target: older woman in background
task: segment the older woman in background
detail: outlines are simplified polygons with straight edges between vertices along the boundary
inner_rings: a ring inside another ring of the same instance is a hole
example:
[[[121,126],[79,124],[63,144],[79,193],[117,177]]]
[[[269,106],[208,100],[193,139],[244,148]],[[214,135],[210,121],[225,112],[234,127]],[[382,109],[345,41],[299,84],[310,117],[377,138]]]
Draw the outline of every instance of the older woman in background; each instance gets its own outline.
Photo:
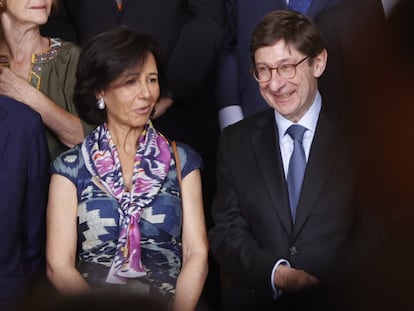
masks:
[[[41,36],[39,27],[46,23],[51,10],[52,0],[33,1],[9,0],[0,0],[0,66],[0,94],[13,98],[29,106],[40,114],[44,123],[47,127],[47,138],[49,150],[52,158],[68,148],[82,141],[84,137],[84,129],[88,130],[86,125],[83,126],[77,115],[72,100],[73,90],[75,82],[75,74],[79,53],[78,47],[71,43],[63,41],[57,38],[49,38]]]
[[[169,141],[154,128],[149,118],[161,93],[162,71],[157,45],[147,36],[121,27],[98,35],[85,44],[79,60],[74,100],[81,118],[87,122],[100,124],[81,144],[63,153],[53,162],[47,217],[47,267],[49,279],[60,292],[67,294],[81,293],[92,289],[128,292],[165,298],[173,304],[175,310],[194,310],[201,294],[207,274],[208,245],[204,220],[200,174],[201,158],[193,149],[184,144],[178,143],[178,158],[181,163],[181,189],[174,153]]]

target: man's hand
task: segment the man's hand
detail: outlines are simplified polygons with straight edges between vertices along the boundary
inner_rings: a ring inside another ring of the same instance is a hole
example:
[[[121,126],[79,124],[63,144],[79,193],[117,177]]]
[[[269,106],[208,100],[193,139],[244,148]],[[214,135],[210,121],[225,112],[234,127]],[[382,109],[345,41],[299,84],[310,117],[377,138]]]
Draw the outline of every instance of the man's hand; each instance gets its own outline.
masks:
[[[279,289],[283,291],[290,292],[297,291],[309,287],[314,286],[318,284],[318,279],[305,271],[292,268],[285,265],[279,265],[275,272],[274,280],[275,282],[275,286]]]

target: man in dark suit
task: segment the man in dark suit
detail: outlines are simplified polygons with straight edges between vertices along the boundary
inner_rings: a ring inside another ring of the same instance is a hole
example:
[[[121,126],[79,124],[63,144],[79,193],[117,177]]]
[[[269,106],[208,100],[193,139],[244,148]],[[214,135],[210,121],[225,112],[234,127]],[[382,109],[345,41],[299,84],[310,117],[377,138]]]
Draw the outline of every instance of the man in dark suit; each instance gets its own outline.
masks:
[[[267,13],[274,10],[285,9],[290,9],[288,2],[294,1],[278,0],[262,0],[258,1],[244,0],[225,0],[225,6],[227,14],[228,26],[228,33],[226,37],[225,43],[221,51],[217,85],[216,86],[216,98],[219,111],[220,127],[224,127],[246,117],[263,110],[268,106],[260,95],[256,83],[249,73],[251,66],[249,47],[251,35],[255,26],[263,17]],[[346,2],[349,0],[320,0],[316,1],[311,1],[309,8],[306,12],[301,12],[313,19],[321,12],[342,2]]]
[[[321,308],[335,301],[328,285],[332,283],[336,285],[354,268],[363,268],[368,255],[379,243],[383,232],[369,212],[360,210],[354,205],[356,198],[355,187],[356,163],[351,141],[340,125],[335,122],[324,110],[326,103],[318,92],[318,79],[324,71],[327,60],[327,52],[316,26],[303,15],[290,11],[274,11],[265,16],[255,29],[250,46],[254,61],[253,75],[259,85],[260,93],[272,109],[268,109],[224,129],[220,137],[217,167],[218,188],[212,208],[215,225],[209,233],[212,251],[223,271],[223,301],[225,310],[281,310],[285,308],[305,307],[309,310],[312,306]],[[291,129],[302,129],[303,138],[296,138]],[[305,171],[300,174],[298,164],[306,165]],[[367,235],[360,234],[359,222]],[[291,183],[292,174],[296,176],[297,183]],[[354,237],[359,245],[354,244]]]
[[[7,97],[0,96],[0,196],[1,200],[0,207],[0,235],[2,239],[2,246],[0,250],[0,310],[7,310],[16,304],[18,298],[24,296],[31,279],[44,270],[45,234],[45,215],[47,200],[47,194],[49,178],[48,168],[49,164],[49,156],[43,124],[40,115],[25,105]]]

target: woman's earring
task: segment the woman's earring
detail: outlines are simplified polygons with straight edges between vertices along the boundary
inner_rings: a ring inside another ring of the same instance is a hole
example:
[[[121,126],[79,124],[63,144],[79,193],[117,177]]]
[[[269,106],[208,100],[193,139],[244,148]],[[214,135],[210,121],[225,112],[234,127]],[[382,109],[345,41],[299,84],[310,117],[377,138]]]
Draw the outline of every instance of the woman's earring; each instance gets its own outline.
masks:
[[[105,109],[106,106],[103,98],[102,97],[98,99],[97,102],[97,107],[100,111],[101,110]]]

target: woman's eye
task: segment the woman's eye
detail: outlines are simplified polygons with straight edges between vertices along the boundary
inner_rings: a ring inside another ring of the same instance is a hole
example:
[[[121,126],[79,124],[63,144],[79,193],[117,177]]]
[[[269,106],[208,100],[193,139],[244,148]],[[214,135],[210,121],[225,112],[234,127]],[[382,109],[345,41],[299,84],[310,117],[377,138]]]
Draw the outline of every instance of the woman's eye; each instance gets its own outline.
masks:
[[[158,83],[158,77],[156,76],[151,76],[148,78],[148,82],[153,83]]]
[[[137,81],[137,79],[130,79],[126,81],[125,84],[128,85],[132,85],[136,83]]]

